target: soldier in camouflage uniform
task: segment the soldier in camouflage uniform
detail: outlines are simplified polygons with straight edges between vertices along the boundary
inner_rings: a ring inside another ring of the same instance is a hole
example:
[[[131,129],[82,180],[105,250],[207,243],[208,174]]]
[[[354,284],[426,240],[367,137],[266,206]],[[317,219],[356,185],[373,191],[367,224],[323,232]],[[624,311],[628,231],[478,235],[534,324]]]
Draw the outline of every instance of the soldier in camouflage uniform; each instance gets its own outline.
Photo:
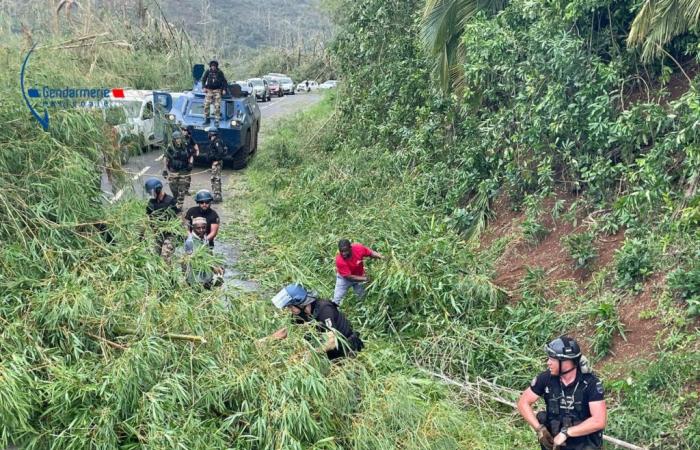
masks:
[[[191,170],[193,166],[194,158],[194,150],[183,138],[181,131],[175,131],[172,135],[172,141],[165,151],[164,158],[165,169],[162,175],[167,178],[172,194],[176,199],[177,209],[182,210],[184,204],[184,200],[189,190],[191,182]]]
[[[214,107],[214,117],[215,127],[219,125],[221,98],[228,86],[227,81],[222,71],[219,70],[217,61],[213,60],[209,64],[209,70],[205,71],[201,80],[203,89],[205,93],[204,112],[205,126],[210,124],[210,106],[213,101]]]
[[[218,203],[222,202],[221,171],[223,164],[223,159],[228,150],[223,141],[219,137],[217,128],[207,128],[210,142],[209,145],[209,155],[212,161],[211,172],[211,180],[212,192],[214,199],[214,203]]]
[[[149,178],[145,184],[145,189],[151,198],[149,200],[147,204],[146,211],[156,230],[158,222],[168,221],[176,217],[181,211],[177,208],[175,199],[163,191],[163,185],[161,181],[156,178]],[[174,250],[174,237],[171,233],[165,232],[158,232],[156,235],[156,243],[155,252],[160,255],[169,263]]]

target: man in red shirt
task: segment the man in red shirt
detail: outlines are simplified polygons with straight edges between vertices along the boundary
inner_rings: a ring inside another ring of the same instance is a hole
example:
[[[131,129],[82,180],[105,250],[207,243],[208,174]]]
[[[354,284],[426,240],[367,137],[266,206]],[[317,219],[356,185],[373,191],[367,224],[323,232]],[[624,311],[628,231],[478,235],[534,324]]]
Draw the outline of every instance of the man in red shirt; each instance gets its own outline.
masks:
[[[352,244],[348,239],[341,239],[338,244],[339,252],[336,256],[336,268],[337,274],[333,302],[339,306],[348,289],[352,287],[357,297],[362,298],[365,294],[364,282],[368,281],[364,268],[363,259],[368,257],[372,258],[383,259],[382,255],[358,243]]]

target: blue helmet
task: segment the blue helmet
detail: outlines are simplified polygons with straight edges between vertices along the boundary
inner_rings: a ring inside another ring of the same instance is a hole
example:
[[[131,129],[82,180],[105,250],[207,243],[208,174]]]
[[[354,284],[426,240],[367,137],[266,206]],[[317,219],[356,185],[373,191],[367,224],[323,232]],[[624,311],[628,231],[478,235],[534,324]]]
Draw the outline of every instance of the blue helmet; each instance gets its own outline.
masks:
[[[178,131],[174,131],[172,134],[172,140],[181,139],[183,135],[182,132]]]
[[[289,284],[276,295],[272,299],[273,304],[280,309],[290,306],[304,306],[314,301],[315,299],[315,293],[307,291],[301,284],[294,283],[296,284]]]
[[[196,203],[203,202],[212,202],[214,198],[210,191],[205,189],[199,190],[196,194],[194,199]]]
[[[209,136],[216,135],[218,135],[218,129],[219,128],[211,126],[213,127],[208,127],[204,130],[208,132]]]
[[[149,194],[153,194],[155,192],[157,195],[162,190],[163,186],[162,182],[159,179],[155,178],[149,178],[145,183],[145,189]]]

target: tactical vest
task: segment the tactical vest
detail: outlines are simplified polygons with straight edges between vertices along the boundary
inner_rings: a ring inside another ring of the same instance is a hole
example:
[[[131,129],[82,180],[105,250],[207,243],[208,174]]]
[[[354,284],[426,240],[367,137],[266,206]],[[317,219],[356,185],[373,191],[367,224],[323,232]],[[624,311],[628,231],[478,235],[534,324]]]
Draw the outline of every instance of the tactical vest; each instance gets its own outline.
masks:
[[[218,70],[216,72],[209,70],[207,77],[204,84],[204,87],[210,89],[223,89],[223,79],[222,72]]]
[[[223,142],[217,137],[210,145],[210,152],[209,152],[211,160],[220,160],[224,158],[226,154],[226,148]]]
[[[173,143],[166,151],[166,157],[168,160],[168,164],[170,169],[176,171],[184,171],[189,169],[189,162],[190,152],[187,145],[181,143],[179,146]]]
[[[573,401],[572,408],[562,409],[560,403],[565,396],[562,387],[561,382],[549,382],[546,387],[549,392],[545,391],[546,407],[546,425],[550,432],[555,436],[564,427],[571,427],[579,424],[589,418],[585,416],[584,403],[584,394],[589,387],[591,380],[583,374],[574,388],[573,397]],[[586,440],[596,448],[600,448],[602,444],[602,432],[597,432],[590,435],[579,437],[578,440]],[[576,445],[571,448],[578,448]]]

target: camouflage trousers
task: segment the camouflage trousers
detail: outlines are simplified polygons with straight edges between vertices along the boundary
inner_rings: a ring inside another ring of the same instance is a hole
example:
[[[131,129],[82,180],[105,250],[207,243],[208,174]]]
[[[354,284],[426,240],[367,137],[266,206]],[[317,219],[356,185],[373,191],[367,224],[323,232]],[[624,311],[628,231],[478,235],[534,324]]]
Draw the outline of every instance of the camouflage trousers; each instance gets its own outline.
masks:
[[[222,160],[216,160],[212,162],[211,173],[211,181],[212,193],[215,202],[222,202],[221,172],[223,162]]]
[[[187,172],[170,172],[168,175],[168,183],[173,196],[176,198],[176,202],[178,209],[182,210],[185,198],[189,191],[191,182],[191,175],[189,171]]]
[[[222,90],[210,90],[205,93],[204,110],[204,115],[205,119],[209,118],[210,112],[210,106],[213,101],[214,107],[214,120],[218,121],[220,117],[221,108]]]

